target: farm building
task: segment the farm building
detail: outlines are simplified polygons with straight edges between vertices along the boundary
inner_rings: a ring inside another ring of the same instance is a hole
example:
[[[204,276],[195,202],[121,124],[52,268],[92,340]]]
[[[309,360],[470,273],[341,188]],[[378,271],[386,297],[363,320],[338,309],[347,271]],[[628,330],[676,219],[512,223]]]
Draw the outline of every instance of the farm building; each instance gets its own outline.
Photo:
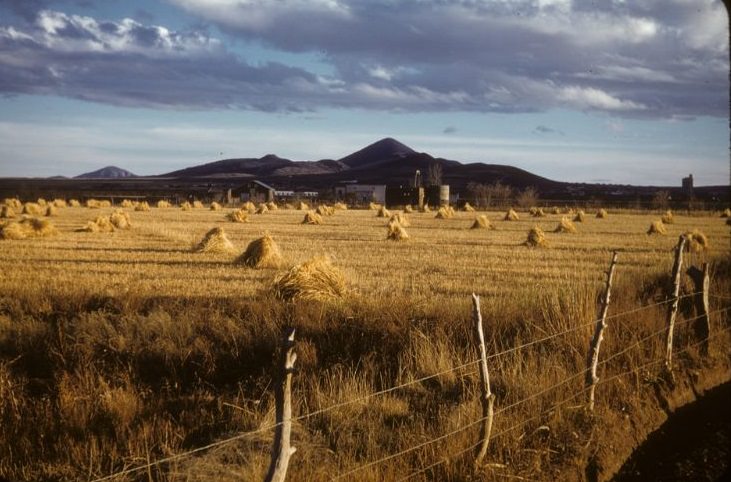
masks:
[[[422,207],[425,200],[424,187],[387,186],[386,188],[385,199],[386,206],[391,207],[410,205],[415,206]]]
[[[340,200],[344,200],[350,203],[359,204],[366,204],[370,202],[375,202],[381,204],[386,203],[386,185],[381,185],[359,184],[356,182],[349,182],[336,186],[334,190],[336,198]]]
[[[275,189],[272,187],[258,180],[252,180],[246,184],[231,190],[232,197],[238,197],[241,201],[264,202],[270,202],[274,201],[275,195]]]

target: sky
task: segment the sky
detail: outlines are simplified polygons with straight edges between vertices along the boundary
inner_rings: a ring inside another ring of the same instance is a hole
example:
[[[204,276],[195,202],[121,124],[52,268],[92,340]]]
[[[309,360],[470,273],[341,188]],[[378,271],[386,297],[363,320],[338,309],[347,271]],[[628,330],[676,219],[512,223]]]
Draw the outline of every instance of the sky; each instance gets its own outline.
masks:
[[[0,0],[0,177],[75,175],[113,164],[141,175],[162,173],[223,158],[258,157],[271,153],[294,160],[338,159],[383,137],[393,137],[418,151],[458,161],[513,165],[558,181],[673,186],[691,172],[697,185],[729,184],[728,20],[721,0],[55,0]]]

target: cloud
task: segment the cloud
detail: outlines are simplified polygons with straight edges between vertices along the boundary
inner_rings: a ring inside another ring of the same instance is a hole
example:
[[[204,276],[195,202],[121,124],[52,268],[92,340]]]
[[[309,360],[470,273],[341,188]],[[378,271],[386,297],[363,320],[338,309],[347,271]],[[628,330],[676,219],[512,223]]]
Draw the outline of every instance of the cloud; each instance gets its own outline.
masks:
[[[114,104],[182,109],[229,108],[287,112],[308,112],[327,107],[360,108],[400,112],[532,112],[560,109],[609,113],[619,117],[726,116],[728,57],[724,34],[720,1],[646,0],[639,2],[601,2],[598,6],[582,0],[518,0],[487,2],[470,0],[233,0],[167,0],[227,34],[218,39],[204,30],[174,31],[138,15],[136,20],[107,21],[41,9],[27,25],[0,25],[0,94],[30,93],[58,95]],[[291,67],[284,62],[252,63],[226,46],[230,35],[238,39],[237,52],[245,52],[249,42],[287,53],[284,58],[305,54],[331,66],[330,73],[324,76],[308,70],[308,61]],[[15,10],[32,11],[19,1],[0,0]],[[44,7],[45,1],[33,0],[34,9]]]
[[[564,132],[558,129],[553,128],[543,125],[539,125],[535,127],[534,132],[538,134],[545,135],[556,134],[560,135],[564,135]]]
[[[453,126],[448,126],[444,128],[442,132],[447,135],[454,134],[457,132],[457,128]]]

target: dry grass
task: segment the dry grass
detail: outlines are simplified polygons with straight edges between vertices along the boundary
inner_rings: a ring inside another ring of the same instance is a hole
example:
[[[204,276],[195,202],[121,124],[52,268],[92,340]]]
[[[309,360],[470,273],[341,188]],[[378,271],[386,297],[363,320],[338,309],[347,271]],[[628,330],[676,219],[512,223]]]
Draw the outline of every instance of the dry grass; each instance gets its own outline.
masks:
[[[305,215],[301,223],[301,224],[318,225],[323,224],[323,219],[320,215],[313,211],[308,211]]]
[[[243,223],[250,222],[248,218],[249,214],[248,210],[242,208],[235,211],[228,213],[226,216],[227,219],[233,222],[239,223]]]
[[[228,253],[235,250],[234,246],[228,238],[222,227],[215,227],[207,232],[199,243],[193,247],[193,252],[214,253]]]
[[[596,214],[596,218],[603,219],[607,218],[608,214],[606,210],[602,208],[598,210]]]
[[[0,239],[9,240],[19,240],[29,238],[40,238],[54,236],[58,234],[56,227],[48,220],[31,217],[25,217],[18,221],[10,221],[0,225]]]
[[[244,252],[235,262],[251,268],[278,268],[283,264],[284,259],[279,248],[276,244],[271,236],[267,232],[264,236],[253,241],[249,244]]]
[[[491,224],[489,220],[486,215],[478,215],[475,219],[470,229],[495,229],[495,226]]]
[[[691,252],[700,252],[708,250],[709,244],[707,236],[701,231],[697,229],[693,229],[695,230],[684,232],[683,235],[686,239],[685,250]]]
[[[513,209],[509,209],[505,215],[503,219],[505,221],[518,221],[519,219],[519,215]]]
[[[647,231],[647,235],[667,235],[667,230],[664,224],[661,220],[656,220],[651,223],[649,228]]]
[[[560,221],[556,228],[555,227],[554,232],[559,233],[577,233],[577,229],[573,223],[569,218],[564,216]]]
[[[546,239],[544,231],[538,226],[534,226],[529,230],[527,238],[523,245],[530,247],[547,247],[548,243]]]
[[[290,301],[295,300],[326,301],[341,298],[347,293],[344,275],[333,265],[328,257],[318,256],[292,268],[275,279],[272,286],[273,293],[278,298]]]
[[[673,224],[674,222],[674,216],[671,210],[668,210],[662,215],[661,220],[663,224]]]
[[[403,225],[396,220],[391,220],[387,225],[387,239],[395,241],[403,241],[409,239],[409,236],[405,229]]]

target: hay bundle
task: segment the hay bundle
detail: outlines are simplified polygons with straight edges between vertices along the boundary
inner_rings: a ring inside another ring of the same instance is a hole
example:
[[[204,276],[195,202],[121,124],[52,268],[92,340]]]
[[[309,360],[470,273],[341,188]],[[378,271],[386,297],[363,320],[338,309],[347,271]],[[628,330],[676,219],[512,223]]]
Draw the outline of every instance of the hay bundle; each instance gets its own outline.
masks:
[[[406,205],[404,208],[404,213],[412,213],[413,211],[413,209],[411,205]]]
[[[49,204],[46,208],[45,215],[46,217],[57,216],[58,214],[58,210],[53,204]]]
[[[376,217],[384,218],[388,218],[392,215],[391,214],[384,206],[380,206],[376,215]]]
[[[559,223],[553,232],[560,233],[576,233],[577,229],[573,223],[569,218],[564,216]]]
[[[647,232],[648,235],[666,235],[667,231],[664,224],[661,220],[657,220],[652,222]]]
[[[98,201],[98,206],[101,208],[107,208],[112,206],[112,204],[110,200],[100,200],[102,201]]]
[[[157,208],[170,208],[171,206],[170,202],[169,202],[165,200],[159,200],[156,204]]]
[[[335,209],[331,207],[325,205],[321,205],[316,209],[316,213],[322,216],[331,216],[335,214]]]
[[[530,247],[547,247],[548,245],[545,234],[541,228],[537,226],[533,226],[529,232],[527,239],[523,244]]]
[[[5,219],[14,218],[16,215],[14,211],[11,207],[7,205],[3,205],[0,209],[0,219]]]
[[[304,300],[325,301],[343,297],[347,293],[345,279],[342,273],[332,265],[327,257],[321,256],[314,258],[292,268],[287,272],[279,276],[274,280],[272,288],[274,295],[278,298],[286,300]]]
[[[724,218],[731,218],[731,208],[727,208],[722,212],[721,217]]]
[[[127,199],[124,199],[121,203],[121,207],[124,208],[134,208],[135,204],[135,203]]]
[[[240,209],[227,214],[227,219],[233,222],[241,223],[245,223],[249,221],[248,216],[249,214],[247,210],[243,209]]]
[[[289,203],[285,203],[284,205],[284,209],[291,210],[295,208],[295,206],[293,204]]]
[[[661,222],[665,224],[673,224],[674,222],[674,218],[673,214],[671,210],[667,210],[665,214],[661,217]]]
[[[507,213],[505,214],[504,219],[506,221],[514,221],[519,220],[519,217],[517,213],[513,209],[509,209]]]
[[[495,229],[493,225],[490,222],[486,215],[478,215],[475,219],[470,229]]]
[[[78,207],[80,206],[80,202],[79,201],[75,199],[70,199],[68,203],[70,207]]]
[[[402,226],[404,227],[408,227],[410,226],[410,222],[406,216],[404,214],[400,213],[396,213],[391,216],[391,217],[389,221],[389,224],[394,222],[398,223]]]
[[[300,210],[309,210],[309,206],[307,203],[303,202],[299,202],[297,206],[297,209]]]
[[[465,203],[462,209],[466,212],[474,212],[475,210],[470,204],[469,202],[465,202]]]
[[[269,210],[265,203],[264,205],[263,203],[259,205],[255,212],[257,214],[264,214],[268,212]]]
[[[453,217],[453,215],[449,208],[445,207],[440,207],[435,216],[435,219],[448,219]]]
[[[135,207],[134,210],[140,212],[146,212],[150,211],[150,207],[147,201],[141,201],[143,202],[139,202]]]
[[[66,200],[56,198],[58,199],[54,199],[51,204],[52,205],[57,208],[66,208],[67,206],[67,204]]]
[[[451,206],[445,206],[445,210],[447,211],[450,216],[451,217],[453,217],[455,215],[455,211],[453,207]]]
[[[529,210],[529,214],[533,217],[543,217],[546,215],[545,214],[542,208],[535,207],[531,207]]]
[[[3,225],[0,229],[0,239],[21,239],[52,236],[58,234],[58,232],[52,223],[47,220],[29,217],[26,217],[17,222],[13,221]]]
[[[193,207],[190,202],[186,201],[184,201],[180,206],[182,211],[189,211],[194,208]]]
[[[382,206],[379,204],[374,202],[370,202],[369,205],[369,210],[379,210]]]
[[[99,201],[98,201],[94,199],[87,199],[85,202],[85,207],[92,209],[96,209],[100,208],[100,206]]]
[[[582,210],[578,210],[578,211],[573,219],[574,222],[584,222],[585,218],[585,212]]]
[[[347,210],[348,208],[348,207],[345,203],[339,202],[338,202],[334,204],[333,208],[336,210]]]
[[[565,214],[572,215],[576,214],[576,210],[573,208],[568,208]]]
[[[387,239],[397,241],[401,241],[409,239],[409,235],[404,228],[404,226],[397,221],[391,220],[387,225]]]
[[[87,232],[94,233],[107,232],[111,232],[115,231],[115,227],[111,222],[109,216],[99,216],[94,220],[88,222],[84,227],[77,230],[79,232]]]
[[[42,207],[46,207],[48,205],[47,201],[43,198],[38,198],[36,202],[36,204],[37,204]]]
[[[266,203],[266,207],[270,210],[278,210],[279,208],[277,204],[273,201],[269,201],[271,202]]]
[[[554,206],[551,211],[552,211],[552,214],[556,215],[561,214],[561,209],[555,206]]]
[[[110,215],[109,220],[114,227],[118,229],[131,229],[131,223],[129,214],[119,209]]]
[[[699,252],[707,250],[709,247],[708,239],[706,235],[699,230],[695,229],[694,230],[686,232],[682,235],[686,238],[685,251],[692,252]]]
[[[15,210],[19,210],[22,209],[22,205],[23,205],[19,199],[15,198],[6,198],[3,200],[3,204]]]
[[[28,202],[23,205],[22,214],[35,215],[42,215],[44,211],[40,204]]]
[[[244,252],[235,262],[253,268],[278,268],[283,262],[283,258],[278,246],[267,232],[264,236],[253,241],[249,244]]]
[[[425,213],[430,213],[431,211],[431,210],[428,204],[425,203],[420,209],[420,212]]]
[[[602,208],[600,209],[599,209],[596,215],[596,218],[604,219],[607,218],[608,214],[606,210]]]
[[[202,202],[198,200],[194,200],[192,204],[192,207],[195,209],[201,209],[204,207]]]
[[[212,211],[219,211],[223,208],[222,207],[219,203],[214,201],[210,204],[209,209]]]
[[[308,211],[305,215],[302,224],[304,224],[319,225],[323,223],[323,220],[321,216],[314,211]]]
[[[217,227],[208,231],[200,242],[192,248],[196,252],[221,253],[230,252],[235,249],[222,228]]]

